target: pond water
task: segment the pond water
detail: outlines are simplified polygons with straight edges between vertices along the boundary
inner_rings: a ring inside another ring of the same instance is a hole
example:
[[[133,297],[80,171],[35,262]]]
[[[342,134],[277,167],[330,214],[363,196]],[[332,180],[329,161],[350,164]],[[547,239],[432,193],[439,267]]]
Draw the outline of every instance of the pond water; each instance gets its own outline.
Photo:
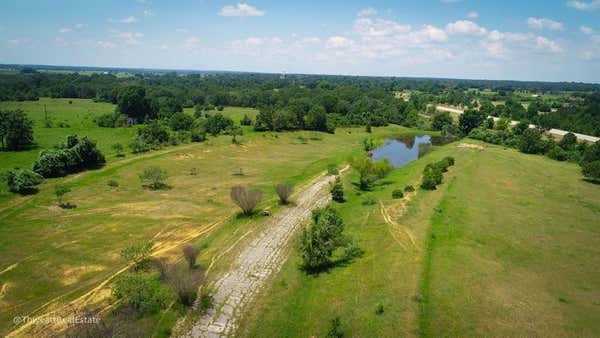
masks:
[[[399,168],[419,158],[431,150],[432,145],[439,145],[447,143],[447,139],[440,137],[432,137],[428,135],[423,135],[421,136],[409,136],[394,138],[386,138],[383,145],[370,152],[371,158],[375,161],[381,160],[384,158],[388,158],[390,162],[394,167]]]

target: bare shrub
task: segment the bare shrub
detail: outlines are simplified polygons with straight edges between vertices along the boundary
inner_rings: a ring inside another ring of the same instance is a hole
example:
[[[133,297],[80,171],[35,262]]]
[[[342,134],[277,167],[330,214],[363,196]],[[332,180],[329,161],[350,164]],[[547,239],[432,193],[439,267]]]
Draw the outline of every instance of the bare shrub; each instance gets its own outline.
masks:
[[[169,266],[166,258],[165,257],[161,257],[153,260],[153,264],[156,269],[159,273],[159,278],[163,281],[167,279],[168,272]]]
[[[195,247],[191,245],[187,245],[183,247],[182,251],[185,258],[188,262],[189,268],[190,270],[194,268],[196,264],[196,260],[199,253],[198,249]]]
[[[246,188],[239,186],[235,186],[231,188],[230,196],[233,202],[237,205],[242,209],[244,215],[251,215],[258,204],[262,198],[262,193],[257,190],[247,190]]]
[[[201,270],[195,270],[191,271],[179,266],[174,266],[169,271],[167,281],[169,286],[176,295],[181,303],[186,306],[192,306],[197,296],[197,291],[199,287],[205,280],[205,271]]]
[[[288,200],[291,195],[293,191],[293,185],[291,184],[279,184],[275,186],[275,190],[277,194],[279,197],[281,204],[288,204],[289,200]]]

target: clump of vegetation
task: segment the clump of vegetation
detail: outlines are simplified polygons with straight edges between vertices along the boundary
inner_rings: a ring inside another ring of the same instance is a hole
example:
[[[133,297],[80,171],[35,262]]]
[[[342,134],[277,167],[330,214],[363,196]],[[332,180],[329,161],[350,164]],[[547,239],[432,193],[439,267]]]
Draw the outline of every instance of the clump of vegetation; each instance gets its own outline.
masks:
[[[369,190],[372,184],[379,179],[383,178],[389,174],[393,170],[393,166],[392,166],[387,158],[385,158],[381,161],[374,162],[370,159],[366,157],[359,157],[351,161],[352,168],[356,170],[360,174],[359,182],[359,186],[361,190]]]
[[[431,163],[425,166],[422,179],[421,188],[427,190],[435,190],[437,185],[441,184],[443,179],[443,172],[446,172],[450,166],[454,165],[455,160],[451,157],[446,157],[441,160],[435,163]]]
[[[341,203],[345,202],[343,185],[340,177],[338,175],[335,180],[331,185],[330,193],[331,193],[332,200]]]
[[[368,196],[360,203],[363,205],[364,205],[368,206],[377,204],[377,202],[373,197],[369,196]]]
[[[293,191],[294,186],[291,184],[278,184],[275,186],[275,190],[280,200],[281,204],[285,205],[289,203],[289,198],[291,195]]]
[[[214,303],[214,299],[212,295],[209,291],[206,290],[202,290],[200,297],[199,306],[199,310],[203,313],[207,310],[213,307]]]
[[[34,144],[33,129],[33,122],[22,110],[18,109],[16,110],[0,111],[0,138],[2,145],[2,147],[8,150],[15,151],[22,150]]]
[[[407,192],[411,192],[415,191],[414,187],[411,185],[407,185],[406,187],[405,185],[404,191]]]
[[[64,204],[64,195],[65,195],[71,191],[70,187],[69,187],[65,185],[62,185],[58,184],[60,185],[55,185],[54,191],[56,198],[57,196],[58,205],[62,208],[68,208],[71,206],[68,202]]]
[[[402,189],[396,189],[392,191],[392,198],[395,199],[399,199],[403,198],[404,195]]]
[[[337,248],[344,248],[352,245],[353,249],[345,252],[353,254],[357,254],[362,251],[344,235],[344,223],[338,211],[329,205],[324,208],[313,210],[312,216],[313,224],[304,230],[299,240],[299,249],[301,253],[302,261],[302,268],[309,273],[314,273],[329,268],[334,264],[333,255]],[[343,260],[352,259],[351,255],[344,255]]]
[[[124,148],[122,144],[118,143],[116,143],[111,146],[111,147],[115,152],[117,157],[124,157],[125,155],[123,153]]]
[[[8,171],[6,175],[7,184],[11,192],[22,194],[31,194],[37,192],[36,186],[42,183],[43,179],[42,176],[32,171],[27,169],[22,169],[17,168]]]
[[[42,151],[32,167],[34,171],[44,177],[60,177],[72,173],[88,169],[98,168],[105,163],[105,157],[97,148],[95,142],[90,140],[86,137],[78,138],[78,135],[68,135],[65,144],[57,146],[57,149],[45,150]]]
[[[182,252],[184,256],[185,259],[187,260],[189,269],[192,270],[196,265],[197,255],[198,257],[199,252],[197,248],[191,245],[187,245],[182,248]]]
[[[363,140],[363,147],[366,152],[369,152],[377,148],[382,145],[382,140],[378,138],[367,138]]]
[[[190,169],[190,173],[188,173],[192,176],[197,176],[199,172],[197,168],[195,167],[194,167]]]
[[[244,126],[248,126],[252,125],[252,119],[246,114],[244,114],[244,115],[240,121],[240,124]]]
[[[384,312],[384,306],[380,303],[379,303],[376,308],[375,313],[378,315],[382,315]]]
[[[341,321],[339,317],[335,317],[337,318],[332,319],[330,323],[330,327],[327,333],[326,338],[343,338],[344,334],[341,328]]]
[[[132,266],[132,270],[137,271],[145,270],[149,267],[150,261],[150,257],[151,251],[153,244],[152,242],[145,242],[145,243],[134,245],[129,246],[121,251],[121,256],[129,262]]]
[[[139,175],[142,185],[147,187],[153,190],[156,190],[167,187],[164,182],[168,176],[165,171],[158,167],[152,167],[144,169],[143,173]]]
[[[115,299],[120,301],[121,306],[129,308],[141,314],[155,313],[166,307],[169,297],[168,292],[154,275],[143,273],[127,273],[118,278],[112,290],[112,295]]]
[[[253,214],[256,207],[260,202],[262,198],[262,193],[258,190],[249,190],[244,187],[240,186],[235,186],[231,188],[230,197],[235,204],[242,209],[243,214],[247,216]]]
[[[168,270],[167,277],[167,282],[170,288],[177,296],[179,302],[185,306],[192,306],[196,299],[198,286],[204,281],[205,275],[204,271],[199,270],[197,271],[192,271],[178,266],[174,266]]]
[[[333,164],[329,164],[327,168],[327,171],[328,175],[339,175],[339,170],[337,165]]]
[[[108,181],[107,184],[110,187],[118,187],[119,185],[118,181],[112,179]]]

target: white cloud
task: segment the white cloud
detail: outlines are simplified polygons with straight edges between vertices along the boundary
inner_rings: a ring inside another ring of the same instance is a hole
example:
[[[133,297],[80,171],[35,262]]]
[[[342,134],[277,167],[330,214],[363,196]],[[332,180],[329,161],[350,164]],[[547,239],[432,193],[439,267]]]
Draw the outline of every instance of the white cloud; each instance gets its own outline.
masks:
[[[470,18],[475,19],[473,18],[478,18],[479,16],[478,12],[474,11],[471,11],[467,13],[467,17]]]
[[[139,20],[134,16],[128,16],[128,17],[121,19],[120,22],[123,23],[128,24],[135,23]]]
[[[562,47],[556,42],[545,37],[539,36],[538,35],[535,39],[536,47],[538,50],[547,51],[554,52],[552,53],[557,53],[562,51]]]
[[[116,45],[115,43],[110,41],[106,41],[100,40],[101,41],[97,41],[97,45],[103,48],[107,48],[112,49],[117,47],[117,43]]]
[[[156,15],[156,13],[154,11],[147,9],[143,11],[143,15],[146,17],[152,17]]]
[[[581,25],[580,30],[583,34],[589,35],[593,33],[595,31],[592,28],[584,26],[582,26]]]
[[[365,17],[372,16],[376,15],[378,12],[377,10],[371,7],[370,7],[360,10],[357,14],[357,16],[361,17]]]
[[[403,25],[391,20],[380,19],[360,18],[355,21],[355,30],[360,36],[365,37],[380,37],[391,36],[397,34],[406,33],[411,30],[411,25]]]
[[[472,35],[477,36],[481,36],[486,34],[487,30],[473,22],[468,20],[461,20],[451,23],[446,26],[446,31],[450,34]]]
[[[354,45],[354,41],[350,39],[344,37],[338,36],[332,36],[327,40],[326,45],[327,48],[346,48],[350,47]]]
[[[546,29],[551,30],[563,30],[563,24],[560,22],[556,21],[546,18],[539,18],[529,17],[527,21],[528,26],[533,29],[540,30]]]
[[[428,25],[424,25],[420,30],[413,32],[411,37],[413,42],[418,44],[423,43],[436,42],[440,42],[447,41],[448,37],[445,31],[438,28],[434,26]]]
[[[600,8],[600,0],[584,1],[574,1],[572,0],[567,2],[567,6],[578,10],[587,11],[592,11]]]
[[[230,17],[261,16],[265,16],[265,11],[260,10],[246,3],[239,3],[235,6],[229,5],[222,8],[218,15],[223,16]]]
[[[67,33],[72,31],[72,29],[67,27],[63,27],[59,29],[58,32],[61,33]]]
[[[174,30],[178,33],[187,33],[190,31],[186,28],[178,28]]]

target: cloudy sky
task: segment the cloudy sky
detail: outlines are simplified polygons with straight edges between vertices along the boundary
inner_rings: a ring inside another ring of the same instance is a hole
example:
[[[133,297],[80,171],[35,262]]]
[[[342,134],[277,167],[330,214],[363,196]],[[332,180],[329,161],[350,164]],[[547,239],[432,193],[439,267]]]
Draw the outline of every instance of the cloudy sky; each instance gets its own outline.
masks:
[[[566,0],[490,1],[460,0],[384,1],[273,1],[251,0],[244,2],[217,0],[108,0],[101,1],[69,0],[0,0],[0,63],[107,66],[181,69],[372,75],[600,82],[600,0]]]

